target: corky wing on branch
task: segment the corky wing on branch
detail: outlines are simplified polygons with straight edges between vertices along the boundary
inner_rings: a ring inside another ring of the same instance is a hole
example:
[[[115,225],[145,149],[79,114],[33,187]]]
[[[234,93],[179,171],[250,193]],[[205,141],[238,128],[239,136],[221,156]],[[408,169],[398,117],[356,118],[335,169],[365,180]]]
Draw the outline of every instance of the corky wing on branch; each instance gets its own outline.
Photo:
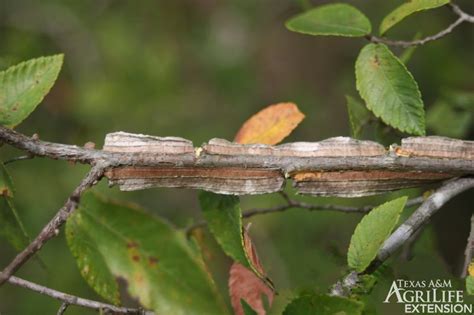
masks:
[[[158,137],[120,132],[107,134],[103,151],[129,155],[129,161],[137,162],[111,168],[105,173],[111,184],[118,184],[121,190],[137,190],[155,187],[166,187],[202,189],[218,193],[239,195],[271,193],[282,190],[286,179],[290,177],[299,193],[315,195],[352,197],[369,195],[411,187],[415,187],[437,182],[445,179],[474,173],[474,142],[458,140],[441,137],[419,137],[403,139],[401,146],[395,146],[387,150],[380,144],[369,141],[362,141],[344,137],[337,137],[318,142],[297,142],[274,146],[258,144],[246,145],[233,143],[220,139],[213,139],[200,147],[194,148],[191,141],[174,137]]]

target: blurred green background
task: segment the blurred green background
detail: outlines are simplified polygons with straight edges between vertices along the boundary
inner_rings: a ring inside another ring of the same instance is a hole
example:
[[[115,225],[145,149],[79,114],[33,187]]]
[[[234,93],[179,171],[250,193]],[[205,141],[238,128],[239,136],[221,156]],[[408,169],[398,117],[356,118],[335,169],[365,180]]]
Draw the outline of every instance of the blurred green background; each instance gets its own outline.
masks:
[[[100,148],[106,133],[118,130],[164,136],[180,136],[191,140],[197,145],[213,137],[231,139],[246,119],[267,105],[284,101],[294,101],[307,118],[286,141],[315,141],[334,136],[350,135],[344,94],[356,96],[354,80],[354,62],[365,39],[313,37],[292,33],[284,29],[284,21],[308,6],[320,4],[324,1],[286,0],[179,0],[174,1],[76,0],[0,0],[0,69],[37,56],[65,53],[65,64],[56,85],[41,105],[17,130],[30,135],[37,132],[42,139],[56,142],[80,144],[93,140]],[[253,218],[251,231],[264,265],[283,297],[288,290],[314,289],[323,292],[345,272],[345,255],[351,235],[361,215],[295,210]],[[465,24],[441,40],[418,48],[407,66],[418,81],[427,109],[443,100],[449,104],[463,101],[474,109],[474,25]],[[391,272],[396,278],[426,279],[449,278],[460,288],[464,285],[458,278],[474,200],[472,192],[467,192],[440,211],[415,245],[412,260],[407,261],[398,255],[391,259]],[[88,168],[60,161],[36,158],[7,165],[16,185],[16,205],[30,235],[34,237],[62,204]],[[100,299],[82,279],[62,233],[40,252],[46,268],[33,259],[18,272],[19,276],[62,291],[88,298]],[[139,203],[155,214],[167,218],[180,228],[202,218],[194,190],[154,189],[140,192],[122,193],[102,182],[95,190],[115,198]],[[55,314],[60,302],[24,289],[5,284],[0,289],[0,314]],[[456,18],[446,7],[412,16],[392,30],[389,37],[411,39],[417,31],[427,35],[444,28]],[[454,127],[438,128],[438,122],[467,121],[458,136],[473,139],[472,113],[455,111],[452,119],[442,113],[434,113],[428,133],[450,135]],[[368,15],[376,29],[381,19],[402,1],[347,0]],[[303,198],[307,202],[358,205],[379,203],[402,193],[419,194],[422,190],[411,191],[363,199]],[[380,314],[401,314],[401,306],[381,303],[388,291],[389,282],[378,285],[371,298]],[[243,197],[243,208],[266,207],[280,203],[279,196]],[[214,258],[217,281],[226,295],[225,277],[230,261],[218,253]],[[0,240],[0,269],[15,256],[15,252],[4,240]],[[3,145],[0,156],[4,160],[23,153]],[[95,314],[89,310],[71,306],[66,314]],[[456,2],[469,12],[474,12],[474,2],[466,0]],[[446,91],[454,91],[455,97],[446,97]],[[403,50],[393,49],[398,55]]]

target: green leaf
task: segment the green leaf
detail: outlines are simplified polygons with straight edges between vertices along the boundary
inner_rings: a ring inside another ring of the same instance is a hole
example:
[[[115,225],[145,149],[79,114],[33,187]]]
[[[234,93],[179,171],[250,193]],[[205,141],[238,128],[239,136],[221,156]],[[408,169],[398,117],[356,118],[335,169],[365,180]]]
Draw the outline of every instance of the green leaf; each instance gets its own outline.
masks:
[[[470,128],[472,120],[472,113],[461,110],[457,110],[447,103],[442,101],[437,101],[427,112],[427,127],[438,135],[456,138],[462,138],[466,136]]]
[[[211,232],[226,254],[247,268],[255,272],[258,276],[262,278],[262,276],[252,263],[245,249],[244,241],[243,237],[242,218],[239,198],[235,196],[221,195],[203,191],[199,195],[200,205]]]
[[[359,302],[345,298],[325,295],[317,294],[312,295],[307,295],[296,298],[287,306],[282,315],[307,315],[311,314],[324,315],[361,315],[364,308],[363,304]]]
[[[120,205],[99,198],[91,193],[87,193],[81,200],[80,208],[67,220],[66,233],[69,246],[76,259],[81,273],[91,287],[103,297],[114,303],[119,303],[119,295],[115,278],[120,278],[126,281],[129,293],[145,307],[153,310],[158,314],[229,314],[216,290],[215,286],[202,261],[200,256],[186,239],[183,233],[172,228],[169,224],[134,207]]]
[[[361,102],[348,95],[346,95],[347,106],[350,124],[352,133],[352,137],[356,138],[360,138],[361,134],[362,134],[363,128],[371,119],[372,115]]]
[[[467,276],[466,279],[466,290],[469,295],[474,295],[474,276]]]
[[[63,54],[39,58],[30,60],[11,67],[4,71],[0,72],[0,124],[9,127],[13,127],[17,125],[30,115],[49,91],[57,78],[63,62]]]
[[[397,223],[408,197],[402,197],[397,199],[387,202],[379,206],[366,215],[357,226],[351,240],[348,253],[348,266],[358,272],[363,272],[369,265],[376,256],[379,249],[383,243],[387,238]]]
[[[425,10],[433,9],[444,5],[450,2],[448,0],[411,0],[403,4],[398,7],[386,16],[381,23],[379,28],[379,32],[381,35],[408,16],[414,13]]]
[[[241,303],[243,311],[244,311],[244,315],[258,315],[256,311],[252,309],[252,307],[243,299],[241,299]]]
[[[0,163],[0,191],[1,195],[0,206],[0,234],[18,251],[26,247],[30,239],[17,212],[13,202],[14,190],[13,184],[10,176],[2,163]]]
[[[425,122],[423,104],[418,86],[412,75],[396,56],[383,44],[368,44],[361,51],[357,59],[355,67],[357,89],[369,108],[376,116],[381,118],[385,123],[395,128],[407,133],[417,135],[425,135]]]
[[[331,4],[320,6],[305,12],[290,19],[286,22],[286,26],[289,30],[300,33],[312,35],[329,35],[353,37],[360,37],[371,33],[371,23],[365,15],[353,6],[341,3],[339,4]]]

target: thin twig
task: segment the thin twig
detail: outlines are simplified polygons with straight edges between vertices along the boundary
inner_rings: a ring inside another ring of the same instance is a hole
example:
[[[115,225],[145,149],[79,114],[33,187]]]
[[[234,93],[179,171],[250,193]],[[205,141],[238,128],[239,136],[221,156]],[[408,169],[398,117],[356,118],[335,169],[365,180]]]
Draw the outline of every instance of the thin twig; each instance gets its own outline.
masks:
[[[433,41],[437,40],[449,34],[459,25],[464,22],[474,23],[474,16],[470,15],[463,11],[460,7],[455,4],[449,3],[450,7],[455,14],[458,15],[458,19],[446,28],[439,32],[433,35],[421,39],[409,41],[399,40],[394,40],[382,37],[379,37],[371,35],[367,35],[366,38],[370,41],[376,43],[381,43],[392,46],[398,46],[405,47],[422,45],[427,43]]]
[[[474,252],[474,213],[471,218],[471,224],[469,238],[468,236],[465,252],[465,259],[462,272],[462,278],[466,277],[468,273],[468,269],[470,264],[474,257],[473,258]]]
[[[62,309],[64,304],[69,305],[75,305],[92,309],[105,311],[112,312],[119,314],[152,315],[155,313],[141,309],[121,307],[97,301],[82,298],[52,289],[26,280],[13,276],[11,276],[8,280],[9,283],[20,287],[26,288],[44,295],[46,295],[61,301],[65,303],[61,306]]]
[[[328,204],[316,205],[303,202],[291,199],[285,192],[279,192],[280,196],[281,194],[287,203],[285,204],[267,208],[258,208],[246,210],[242,214],[242,218],[249,218],[258,215],[281,212],[291,209],[297,209],[295,208],[305,209],[309,211],[335,211],[349,213],[367,213],[377,206],[369,205],[358,207]],[[189,235],[194,229],[206,226],[207,222],[203,220],[193,224],[186,228],[186,235]],[[406,206],[408,207],[420,204],[426,199],[423,196],[419,196],[408,200]]]
[[[63,302],[57,312],[57,315],[63,315],[67,309],[70,304],[67,302]]]
[[[465,12],[457,5],[451,2],[447,5],[449,5],[454,13],[463,18],[468,22],[470,23],[474,23],[474,15],[471,15]]]
[[[474,188],[474,178],[462,178],[454,180],[450,180],[446,182],[424,201],[418,209],[414,211],[412,215],[393,232],[389,238],[384,243],[378,253],[377,257],[367,269],[362,273],[351,272],[331,287],[329,294],[339,296],[347,296],[351,291],[359,282],[359,275],[368,273],[372,273],[398,249],[410,239],[421,228],[428,223],[429,219],[445,204],[455,196],[469,189]]]
[[[12,158],[3,162],[4,166],[5,165],[19,161],[34,159],[34,155],[28,154],[29,155],[25,155]]]
[[[80,198],[83,192],[92,186],[102,177],[104,170],[107,165],[103,163],[99,163],[94,166],[69,197],[64,205],[31,243],[11,261],[11,263],[4,269],[0,275],[0,285],[2,284],[12,275],[30,258],[37,252],[38,252],[47,241],[58,235],[59,229],[66,221],[69,216],[78,206]]]
[[[420,238],[422,233],[422,229],[418,229],[405,243],[402,248],[402,252],[401,252],[400,256],[402,260],[408,261],[412,260],[414,256],[413,252],[415,244],[419,239]]]

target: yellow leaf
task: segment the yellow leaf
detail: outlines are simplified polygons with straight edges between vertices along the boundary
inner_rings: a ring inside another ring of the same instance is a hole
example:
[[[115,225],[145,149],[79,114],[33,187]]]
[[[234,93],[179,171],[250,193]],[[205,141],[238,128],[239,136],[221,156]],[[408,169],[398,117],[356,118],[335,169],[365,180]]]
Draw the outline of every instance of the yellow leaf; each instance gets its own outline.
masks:
[[[474,276],[474,262],[471,262],[468,268],[468,272],[470,276]]]
[[[270,105],[248,119],[242,126],[235,137],[234,141],[243,144],[263,143],[262,144],[274,145],[280,142],[292,132],[305,116],[302,114],[294,103],[277,103],[279,104]]]

